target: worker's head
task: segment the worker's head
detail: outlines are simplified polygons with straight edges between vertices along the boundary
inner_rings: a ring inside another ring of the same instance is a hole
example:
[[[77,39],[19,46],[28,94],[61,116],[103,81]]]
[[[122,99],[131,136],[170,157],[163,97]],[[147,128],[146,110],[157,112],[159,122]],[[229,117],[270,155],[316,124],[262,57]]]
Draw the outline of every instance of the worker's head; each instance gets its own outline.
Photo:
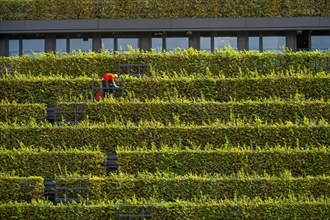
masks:
[[[114,74],[114,77],[115,79],[118,78],[118,74]]]

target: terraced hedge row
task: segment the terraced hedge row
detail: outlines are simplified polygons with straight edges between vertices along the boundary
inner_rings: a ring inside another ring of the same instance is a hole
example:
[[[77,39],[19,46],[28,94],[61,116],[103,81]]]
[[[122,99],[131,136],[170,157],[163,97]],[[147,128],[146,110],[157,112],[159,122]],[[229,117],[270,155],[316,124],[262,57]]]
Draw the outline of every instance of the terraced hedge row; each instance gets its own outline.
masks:
[[[0,202],[19,201],[25,201],[38,200],[43,198],[44,188],[43,182],[44,178],[35,176],[26,177],[22,178],[23,177],[15,177],[3,175],[0,175],[0,187],[1,191],[0,196]]]
[[[250,150],[237,149],[236,148],[225,150],[193,150],[147,151],[118,151],[118,159],[119,171],[123,173],[152,172],[172,172],[181,175],[188,173],[218,173],[224,175],[230,175],[240,172],[262,175],[266,173],[273,175],[279,175],[287,170],[291,172],[293,176],[307,176],[330,175],[330,164],[329,166],[330,153],[329,149],[293,150],[284,149]],[[38,152],[31,150],[9,151],[11,150],[0,150],[0,157],[3,162],[0,172],[5,173],[12,173],[18,176],[28,176],[37,175],[46,178],[53,178],[57,175],[63,175],[75,173],[82,175],[97,175],[101,176],[105,174],[105,155],[97,151],[93,152],[73,150],[46,152]]]
[[[329,199],[319,199],[315,200],[309,199],[275,199],[271,199],[263,201],[256,199],[251,201],[243,200],[208,201],[202,201],[190,202],[182,201],[174,202],[150,203],[150,208],[153,214],[153,219],[245,219],[305,219],[307,215],[311,219],[327,219],[330,209],[330,203]],[[88,220],[93,219],[119,219],[119,213],[126,214],[129,207],[135,214],[141,213],[141,207],[143,204],[135,202],[127,202],[122,205],[119,203],[105,203],[89,205],[80,204],[62,205],[55,206],[50,203],[41,202],[37,203],[28,203],[0,204],[0,215],[6,219],[20,218],[65,220],[66,219]],[[125,208],[122,212],[118,210]]]
[[[221,148],[225,146],[265,146],[270,147],[279,145],[286,146],[300,146],[298,147],[329,145],[330,141],[330,125],[294,125],[290,124],[284,125],[242,125],[228,126],[215,124],[206,126],[182,126],[178,125],[170,126],[164,126],[152,123],[150,124],[142,124],[139,126],[99,124],[91,125],[63,126],[42,126],[35,125],[13,126],[4,125],[0,127],[0,137],[2,146],[9,149],[23,145],[28,146],[33,145],[48,148],[55,146],[69,146],[73,148],[84,148],[81,146],[99,146],[103,152],[114,152],[117,146],[150,146],[153,144],[160,147],[162,144],[187,146],[198,145],[204,146],[210,144]]]
[[[65,100],[70,100],[70,98],[78,97],[91,98],[92,86],[91,79],[86,78],[68,79],[59,78],[55,79],[53,78],[46,80],[45,78],[41,79],[32,79],[26,76],[26,79],[0,79],[0,100],[5,100],[16,101],[20,103],[31,103],[29,102],[51,104],[62,96]]]
[[[128,175],[111,175],[110,177],[102,178],[93,177],[90,181],[90,200],[96,201],[101,200],[126,199],[134,198],[145,199],[149,199],[153,198],[162,201],[175,201],[179,199],[190,201],[197,198],[201,199],[205,197],[216,200],[227,199],[233,199],[237,196],[239,198],[246,196],[250,198],[259,197],[263,199],[279,197],[287,197],[288,195],[305,196],[317,198],[322,196],[329,197],[330,177],[299,178],[255,177],[239,177],[195,176],[191,175],[177,176],[163,176],[147,174],[141,174],[136,177]],[[74,181],[67,185],[77,185]]]
[[[148,102],[124,101],[118,102],[114,101],[94,102],[88,102],[86,106],[86,111],[88,116],[88,120],[92,122],[112,122],[116,120],[124,122],[130,122],[137,123],[141,120],[153,121],[155,120],[164,124],[171,123],[190,123],[201,124],[217,120],[235,123],[235,120],[255,121],[259,119],[271,123],[288,121],[295,122],[301,122],[306,118],[313,120],[318,120],[323,119],[330,122],[330,103],[328,102],[319,100],[315,101],[305,101],[297,99],[284,101],[280,100],[247,101],[223,103],[202,101],[200,102],[194,102],[187,100],[174,100],[171,102],[153,100]],[[46,106],[42,104],[1,103],[0,106],[0,121],[5,122],[21,122],[33,119],[37,122],[45,121],[46,115]],[[57,108],[59,111],[66,110],[73,110],[76,105],[81,106],[74,102],[57,102]],[[73,115],[67,114],[67,117],[73,117]]]
[[[182,52],[174,53],[134,52],[124,55],[106,53],[96,53],[78,54],[72,57],[68,55],[60,57],[50,53],[32,58],[28,57],[0,57],[0,75],[7,73],[12,74],[14,73],[37,76],[41,75],[48,76],[53,74],[60,75],[65,75],[74,77],[85,76],[101,75],[106,72],[112,72],[119,73],[119,61],[124,64],[135,63],[149,63],[151,66],[151,72],[155,75],[160,75],[175,76],[178,74],[188,76],[199,74],[206,74],[209,76],[217,76],[220,74],[227,77],[248,76],[257,76],[275,74],[283,72],[301,72],[314,74],[325,71],[330,72],[330,53],[325,54],[321,52],[284,52],[283,54],[271,52],[243,51],[236,51],[231,49],[218,51],[214,54],[212,54],[192,49]],[[127,68],[120,68],[122,74],[127,72]],[[132,68],[131,72],[137,71],[137,68]]]
[[[123,101],[119,102],[108,101],[102,102],[88,102],[86,111],[90,122],[112,122],[116,120],[124,122],[130,122],[137,123],[141,120],[156,121],[166,124],[171,123],[190,123],[201,124],[218,120],[235,124],[237,120],[251,121],[260,120],[270,123],[274,123],[287,121],[296,122],[302,122],[307,118],[313,120],[318,120],[323,119],[330,122],[330,103],[322,101],[305,101],[293,100],[283,101],[277,100],[253,101],[231,102],[227,103],[211,102],[201,101],[203,102],[193,102],[186,100],[168,102],[157,101],[143,102],[127,102]],[[0,104],[0,121],[7,122],[21,122],[33,119],[37,122],[45,121],[46,115],[46,106],[43,104],[30,104],[8,103]],[[76,103],[60,102],[57,105],[58,110],[73,110]],[[70,113],[66,116],[70,117]]]
[[[45,2],[36,0],[31,1],[25,0],[3,0],[3,12],[1,15],[0,20],[43,20],[66,19],[92,19],[99,18],[103,19],[154,18],[206,18],[229,17],[283,17],[306,16],[329,16],[330,12],[330,8],[326,1],[317,0],[312,2],[307,0],[300,1],[296,0],[290,1],[285,0],[275,1],[251,1],[247,2],[242,0],[232,1],[226,0],[222,1],[216,0],[209,0],[206,5],[205,2],[198,0],[172,0],[166,3],[155,0],[135,0],[131,1],[111,0],[106,1],[98,0],[80,0],[78,5],[77,2],[61,0]]]
[[[245,150],[233,148],[226,150],[219,149],[213,150],[180,150],[176,149],[158,150],[139,150],[137,151],[117,150],[119,171],[123,173],[133,174],[139,172],[172,172],[182,176],[188,173],[204,174],[202,173],[216,173],[224,175],[231,175],[241,171],[248,174],[254,174],[262,175],[265,173],[272,175],[279,175],[287,170],[291,172],[293,176],[306,176],[329,175],[330,166],[328,162],[330,158],[330,152],[328,148],[320,149],[314,148],[310,150],[286,149],[250,150]]]
[[[244,78],[230,78],[226,79],[204,78],[175,78],[171,79],[151,78],[125,78],[122,85],[125,91],[124,98],[134,97],[141,100],[159,98],[161,99],[172,100],[176,97],[180,97],[190,99],[196,99],[201,98],[205,100],[228,101],[233,99],[237,100],[250,99],[267,98],[276,96],[286,99],[292,98],[298,93],[302,95],[306,98],[321,99],[319,98],[330,99],[330,76],[320,76],[316,77],[306,76],[302,77],[277,77],[255,78],[250,79]],[[64,97],[65,100],[86,99],[91,99],[92,87],[91,78],[81,78],[74,79],[54,78],[47,80],[45,78],[19,79],[0,79],[0,100],[14,100],[20,103],[25,102],[54,103],[54,101]]]
[[[28,121],[32,119],[36,121],[37,122],[45,121],[46,115],[46,105],[42,104],[30,104],[8,103],[0,103],[0,121],[3,122],[19,122]]]
[[[204,176],[189,175],[179,176],[167,174],[152,174],[144,173],[136,176],[121,174],[108,177],[92,177],[89,181],[89,200],[94,202],[99,201],[136,198],[149,200],[154,199],[161,201],[175,201],[179,199],[190,201],[197,199],[207,198],[217,200],[247,197],[252,198],[259,197],[263,199],[272,198],[282,198],[293,195],[318,198],[319,197],[329,197],[330,178],[321,176],[317,177],[298,178],[286,177],[265,177],[257,176],[235,177],[216,176],[202,175]],[[2,188],[0,199],[1,202],[42,200],[44,189],[42,177],[7,177],[0,177],[0,185]],[[58,183],[75,189],[83,179],[66,179],[60,178]],[[71,196],[78,196],[77,192]]]
[[[2,164],[0,168],[0,173],[11,173],[18,176],[41,176],[45,178],[53,178],[57,175],[64,175],[74,173],[82,175],[87,175],[91,174],[98,175],[105,175],[105,170],[104,166],[105,160],[104,154],[98,151],[78,150],[72,149],[52,151],[41,151],[29,149],[12,150],[0,149],[0,160]]]
[[[130,122],[137,123],[141,120],[156,121],[166,124],[185,123],[192,124],[192,123],[200,125],[204,123],[212,122],[218,120],[235,124],[237,119],[240,120],[250,121],[261,120],[270,123],[289,121],[294,122],[302,122],[306,118],[314,120],[318,120],[323,119],[330,122],[330,103],[322,101],[303,101],[295,100],[281,101],[277,100],[253,101],[231,102],[224,103],[214,102],[193,102],[186,100],[174,100],[169,102],[156,101],[144,102],[127,102],[123,101],[119,102],[93,102],[87,103],[86,110],[89,121],[96,122],[112,122],[116,120],[121,121],[125,123]],[[73,110],[77,103],[58,103],[57,108],[60,110]]]

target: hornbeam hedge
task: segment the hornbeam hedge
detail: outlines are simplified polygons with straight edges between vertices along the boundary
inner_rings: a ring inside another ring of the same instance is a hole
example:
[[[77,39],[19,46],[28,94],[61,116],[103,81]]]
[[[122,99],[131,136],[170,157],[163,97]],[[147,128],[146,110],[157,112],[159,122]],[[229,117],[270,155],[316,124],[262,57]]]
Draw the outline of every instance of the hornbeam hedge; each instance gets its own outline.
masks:
[[[265,150],[250,150],[233,148],[226,150],[219,149],[215,150],[180,150],[176,149],[158,150],[138,150],[134,151],[126,150],[117,150],[119,171],[123,173],[128,173],[133,174],[139,172],[172,172],[182,176],[188,173],[204,174],[202,173],[216,173],[224,175],[231,175],[239,172],[262,175],[265,173],[272,175],[279,175],[288,170],[295,176],[305,176],[330,175],[330,153],[329,148],[302,150],[296,149],[276,148]]]
[[[105,173],[104,162],[105,164],[105,158],[104,154],[98,151],[78,150],[72,149],[52,151],[47,151],[43,150],[39,151],[28,148],[21,148],[23,149],[13,150],[0,149],[0,160],[1,162],[0,173],[12,173],[18,176],[35,176],[33,175],[41,176],[45,178],[53,178],[57,175],[65,175],[75,173],[83,175],[104,175]]]
[[[306,98],[319,99],[330,99],[330,76],[327,75],[323,76],[269,77],[259,78],[228,78],[224,79],[214,78],[174,78],[170,79],[160,78],[124,78],[120,84],[124,89],[124,98],[129,99],[133,97],[142,100],[159,98],[157,99],[172,100],[178,97],[189,99],[198,99],[221,101],[240,100],[276,97],[287,99],[294,97],[298,93]],[[83,99],[91,98],[92,88],[91,78],[83,77],[75,79],[55,78],[45,79],[47,78],[35,78],[9,79],[0,79],[0,100],[7,100],[21,102],[28,102],[51,103],[61,98],[66,100]]]
[[[4,103],[0,103],[0,121],[3,122],[21,122],[28,121],[32,119],[36,121],[36,122],[40,122],[45,121],[46,117],[46,106],[43,104],[26,104],[12,103],[8,103],[2,102]]]
[[[2,124],[0,127],[0,135],[1,145],[8,149],[23,145],[28,146],[34,145],[49,148],[56,146],[67,146],[80,149],[84,146],[99,146],[103,152],[111,152],[115,151],[116,146],[153,146],[151,145],[159,146],[163,144],[173,145],[177,144],[185,146],[199,145],[203,146],[210,144],[220,148],[227,146],[243,146],[245,145],[253,147],[260,146],[266,146],[270,147],[279,145],[286,146],[297,147],[330,145],[330,128],[329,124],[321,125],[312,124],[308,125],[295,125],[291,123],[279,125],[268,125],[258,124],[252,125],[248,124],[242,125],[227,125],[219,124],[200,126],[196,126],[192,125],[188,126],[177,125],[165,126],[154,123],[143,123],[138,126],[134,125],[89,124],[91,125],[81,124],[73,126],[30,125],[32,124],[19,126]]]
[[[251,121],[261,120],[269,123],[273,123],[289,121],[297,123],[301,123],[307,118],[313,120],[318,120],[323,119],[330,122],[330,103],[325,101],[319,100],[313,101],[305,100],[294,96],[292,100],[271,99],[259,101],[245,101],[224,103],[205,101],[196,102],[187,100],[173,100],[171,101],[149,100],[145,102],[131,101],[127,101],[123,100],[119,102],[109,99],[102,102],[87,102],[86,111],[89,121],[94,122],[107,122],[120,121],[126,123],[130,122],[137,123],[140,121],[157,121],[166,124],[184,123],[201,125],[204,123],[211,123],[217,120],[235,124],[237,120]],[[46,115],[46,106],[42,104],[0,103],[0,121],[5,122],[16,122],[20,123],[34,119],[37,122],[45,121]],[[73,110],[76,104],[81,107],[78,103],[70,102],[57,102],[57,108],[59,111],[66,110]],[[71,114],[67,114],[68,120]]]
[[[254,121],[259,119],[271,123],[288,121],[295,122],[302,122],[305,118],[316,120],[324,119],[330,123],[330,102],[320,101],[306,101],[297,99],[287,100],[289,101],[277,100],[251,101],[231,102],[224,103],[203,101],[198,102],[194,102],[187,100],[178,100],[166,101],[152,100],[145,102],[131,102],[123,101],[117,102],[112,100],[101,102],[88,102],[86,109],[89,121],[98,122],[111,122],[117,120],[125,123],[130,122],[137,123],[142,120],[151,121],[157,121],[164,124],[185,123],[190,124],[194,123],[199,125],[217,120],[235,123],[236,120]],[[58,110],[73,110],[76,103],[59,102],[57,106]]]
[[[110,202],[90,205],[82,204],[59,204],[55,206],[51,203],[44,202],[22,203],[0,204],[0,216],[6,219],[45,219],[64,220],[68,219],[77,220],[106,219],[119,219],[121,214],[141,214],[141,207],[147,205],[152,214],[152,219],[223,219],[268,219],[305,219],[307,215],[311,219],[327,219],[330,212],[330,201],[328,198],[320,199],[304,198],[274,199],[262,200],[257,198],[252,200],[243,199],[241,200],[200,201],[190,202],[185,201],[167,202],[152,202],[144,201],[144,203],[135,201],[131,202]],[[131,209],[130,213],[127,209]]]
[[[224,79],[214,78],[181,78],[165,79],[145,78],[139,79],[135,78],[131,78],[124,80],[123,85],[125,92],[139,99],[149,99],[163,97],[167,97],[167,99],[171,100],[175,97],[185,97],[191,99],[203,98],[207,100],[225,101],[236,100],[274,97],[289,98],[294,96],[298,93],[303,95],[307,98],[312,98],[317,99],[322,97],[326,99],[330,98],[330,77],[326,75],[314,77],[310,76],[271,77],[243,78],[228,78]]]
[[[109,0],[105,1],[99,0],[80,0],[79,3],[75,1],[58,0],[54,1],[22,0],[2,0],[2,11],[0,20],[46,20],[69,19],[94,19],[98,18],[105,19],[161,18],[217,18],[228,17],[232,18],[239,17],[289,17],[312,16],[330,16],[330,7],[327,1],[318,0],[314,1],[304,0],[299,0],[259,1],[250,1],[238,0],[234,1],[228,0],[210,0],[206,1],[194,0],[172,0],[165,2],[154,0]]]
[[[304,178],[280,177],[264,177],[256,176],[234,177],[213,176],[205,175],[201,176],[191,175],[187,175],[179,176],[167,174],[151,174],[143,173],[136,176],[122,174],[118,175],[114,175],[104,178],[94,177],[90,179],[90,194],[89,199],[93,201],[137,198],[142,199],[149,199],[153,198],[162,201],[175,201],[179,199],[190,201],[197,198],[201,199],[204,197],[216,200],[223,199],[233,199],[237,196],[238,198],[247,197],[251,198],[258,197],[263,199],[272,198],[282,198],[291,195],[311,197],[317,198],[322,196],[326,197],[330,197],[330,177],[310,177]],[[66,186],[77,186],[77,182],[73,181],[66,182]]]
[[[32,58],[27,56],[19,57],[0,57],[0,75],[6,74],[21,74],[37,76],[42,75],[48,76],[53,74],[58,75],[72,76],[72,77],[101,75],[106,72],[112,72],[119,73],[119,61],[124,64],[135,63],[149,63],[151,67],[151,73],[157,76],[160,75],[175,76],[178,74],[185,76],[204,74],[211,76],[218,76],[219,74],[226,77],[249,76],[261,76],[273,74],[278,74],[290,72],[301,72],[313,74],[330,71],[330,53],[314,52],[284,52],[283,54],[271,52],[243,51],[237,51],[230,49],[217,51],[215,54],[190,49],[185,51],[176,53],[132,52],[124,55],[107,53],[79,53],[72,57],[68,55],[59,57],[51,53],[36,56]],[[126,74],[127,68],[121,68],[121,74]],[[137,68],[131,68],[132,72],[137,71]]]
[[[46,80],[45,78],[31,78],[27,77],[24,79],[0,79],[0,100],[5,100],[21,102],[26,103],[26,102],[43,103],[52,104],[61,97],[68,100],[73,98],[86,97],[90,98],[90,95],[92,91],[92,86],[91,79],[85,78],[70,79],[56,78],[51,78]]]
[[[260,176],[234,176],[204,175],[200,176],[194,175],[186,175],[180,176],[164,173],[153,174],[147,173],[141,173],[137,175],[113,174],[109,177],[93,177],[89,179],[89,200],[94,202],[111,200],[136,198],[143,199],[155,199],[161,201],[175,201],[179,199],[190,201],[192,200],[205,198],[217,200],[224,199],[231,199],[248,197],[252,199],[258,197],[263,199],[272,198],[284,198],[292,195],[317,198],[322,196],[329,197],[330,178],[324,176],[300,178],[294,178],[289,176],[275,177],[270,176],[266,177]],[[26,177],[0,176],[0,183],[1,189],[0,202],[41,200],[44,199],[44,186],[42,177]],[[57,179],[59,184],[75,188],[82,179],[76,178],[65,178],[61,177]]]
[[[41,177],[37,177],[33,176],[27,177],[21,178],[23,177],[16,177],[5,175],[0,175],[0,202],[19,201],[25,201],[38,200],[43,199],[44,195],[44,187],[43,183],[44,179]]]

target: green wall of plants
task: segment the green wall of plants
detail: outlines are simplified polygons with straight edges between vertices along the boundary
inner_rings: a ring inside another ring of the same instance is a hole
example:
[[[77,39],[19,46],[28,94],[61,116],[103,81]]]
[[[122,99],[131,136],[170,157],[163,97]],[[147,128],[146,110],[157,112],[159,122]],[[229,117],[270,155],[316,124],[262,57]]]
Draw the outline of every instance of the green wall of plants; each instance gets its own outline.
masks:
[[[318,1],[298,0],[292,0],[260,1],[256,0],[252,1],[236,0],[208,0],[207,2],[199,0],[169,0],[165,2],[154,0],[106,0],[93,0],[68,1],[64,0],[48,1],[28,0],[3,0],[3,12],[0,18],[2,20],[37,20],[66,19],[119,18],[123,19],[134,18],[204,18],[227,17],[289,17],[312,16],[329,16],[330,12],[330,7],[327,1],[317,0]]]
[[[301,51],[299,52],[291,52],[285,49],[283,53],[248,51],[239,51],[231,49],[219,50],[214,53],[209,53],[189,48],[189,50],[181,51],[174,53],[165,52],[161,53],[151,52],[131,51],[123,55],[116,53],[114,54],[106,51],[99,53],[78,53],[73,56],[66,55],[58,56],[52,53],[47,53],[36,56],[32,58],[28,56],[14,57],[0,57],[0,74],[13,74],[15,73],[36,76],[64,75],[73,77],[84,76],[100,76],[106,72],[112,72],[119,73],[118,63],[128,64],[147,63],[151,65],[151,73],[156,75],[177,76],[178,74],[183,75],[190,76],[199,74],[211,76],[217,76],[221,75],[227,77],[254,76],[254,77],[280,73],[288,71],[295,73],[303,72],[305,73],[314,74],[325,71],[330,71],[330,54],[316,51],[312,52]],[[127,68],[121,67],[121,73],[127,73]],[[137,68],[132,68],[132,72],[137,71]]]
[[[37,175],[46,178],[54,178],[58,175],[76,174],[85,175],[92,174],[101,176],[105,174],[105,167],[104,169],[105,158],[104,154],[98,151],[78,150],[72,149],[47,151],[39,149],[23,148],[24,149],[13,150],[0,149],[0,158],[2,162],[0,169],[0,173],[8,173],[25,177]]]
[[[118,150],[118,163],[120,172],[132,174],[145,171],[154,173],[161,172],[172,172],[179,175],[184,175],[188,173],[202,174],[211,173],[226,175],[231,175],[240,172],[248,174],[255,174],[262,175],[265,173],[272,175],[279,175],[288,170],[292,175],[297,177],[306,176],[329,175],[329,170],[330,166],[328,162],[330,158],[329,150],[327,148],[321,149],[316,148],[305,150],[282,148],[276,148],[261,150],[249,150],[236,148],[228,149],[204,150],[206,149],[188,150],[169,149],[165,150],[142,150],[132,151]]]
[[[2,146],[8,149],[18,147],[22,144],[26,146],[34,145],[38,147],[52,148],[54,146],[69,146],[73,148],[81,149],[84,146],[99,146],[104,153],[114,152],[117,146],[161,146],[162,144],[187,146],[198,145],[204,146],[208,144],[213,144],[217,149],[227,145],[232,146],[247,146],[256,147],[284,145],[295,147],[299,147],[329,145],[330,141],[330,127],[327,123],[323,125],[311,122],[307,125],[296,125],[291,123],[275,125],[252,124],[232,125],[217,124],[201,126],[192,125],[188,126],[180,125],[176,125],[166,126],[150,122],[146,122],[138,125],[104,124],[80,124],[76,126],[67,126],[61,125],[57,126],[27,125],[17,126],[5,125],[0,127],[0,138],[2,140]]]
[[[310,219],[327,219],[330,209],[330,203],[329,199],[323,199],[295,198],[293,197],[288,199],[268,199],[263,201],[258,198],[251,200],[246,199],[242,200],[206,201],[197,200],[193,202],[180,201],[174,202],[165,202],[145,201],[153,211],[153,219],[218,219],[295,219],[305,219],[307,215]],[[142,202],[129,201],[116,202],[118,203],[111,202],[91,205],[79,204],[70,204],[72,205],[60,204],[55,206],[50,203],[43,202],[4,204],[0,204],[0,215],[6,219],[23,218],[54,219],[58,220],[73,219],[79,220],[104,219],[118,219],[120,206],[125,209],[119,213],[126,214],[128,212],[124,210],[130,208],[136,214],[141,213]]]

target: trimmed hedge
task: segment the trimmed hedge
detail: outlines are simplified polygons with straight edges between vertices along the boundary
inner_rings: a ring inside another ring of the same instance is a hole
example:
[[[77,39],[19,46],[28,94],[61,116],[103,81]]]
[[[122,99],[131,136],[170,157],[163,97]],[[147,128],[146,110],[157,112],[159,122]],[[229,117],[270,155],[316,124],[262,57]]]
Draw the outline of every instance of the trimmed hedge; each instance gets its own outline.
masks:
[[[240,198],[246,196],[250,198],[259,197],[263,199],[272,198],[283,198],[289,195],[312,197],[316,198],[321,196],[330,197],[330,177],[320,177],[292,178],[284,177],[280,178],[274,177],[258,177],[254,176],[242,177],[197,176],[193,175],[175,176],[162,176],[158,174],[154,175],[150,174],[139,174],[138,176],[122,175],[112,175],[106,178],[101,178],[93,177],[90,181],[90,195],[89,199],[93,201],[102,200],[127,199],[133,198],[148,199],[154,198],[160,201],[176,201],[177,199],[190,201],[194,199],[210,198],[215,200]],[[75,182],[65,184],[76,186]]]
[[[43,104],[29,104],[9,103],[0,103],[0,121],[3,122],[21,122],[28,121],[32,119],[36,121],[36,122],[40,122],[45,121],[46,117],[46,106]]]
[[[234,1],[228,0],[221,1],[217,0],[208,0],[207,2],[198,0],[171,0],[165,3],[155,0],[132,0],[128,1],[116,0],[109,0],[105,1],[101,0],[80,0],[79,3],[75,1],[58,0],[54,1],[22,0],[3,0],[2,5],[3,11],[0,17],[0,20],[45,20],[68,19],[96,19],[94,18],[109,19],[156,18],[209,18],[228,17],[232,18],[239,17],[289,17],[312,16],[330,16],[330,7],[327,1],[290,0],[268,1],[250,1],[238,0]]]
[[[0,175],[0,200],[1,202],[18,201],[27,201],[43,199],[44,197],[44,187],[43,183],[44,179],[41,177],[23,177],[25,178],[20,177],[6,176]]]
[[[152,219],[225,219],[268,219],[305,219],[307,215],[311,219],[327,219],[330,212],[330,203],[329,199],[319,199],[315,200],[311,199],[284,199],[286,200],[272,199],[261,201],[259,198],[251,201],[244,200],[206,201],[188,202],[184,201],[155,203],[149,204],[153,214]],[[90,205],[78,204],[72,204],[68,205],[60,204],[55,206],[50,203],[41,202],[37,203],[27,203],[5,204],[0,204],[0,215],[5,219],[21,218],[32,219],[50,219],[58,220],[75,219],[79,220],[104,219],[119,219],[119,213],[124,214],[130,214],[127,211],[128,207],[134,213],[141,214],[141,208],[144,204],[134,202],[124,203],[122,207],[120,204],[106,203]],[[120,212],[120,208],[127,208]]]
[[[129,199],[133,198],[146,199],[155,199],[161,201],[192,200],[206,198],[218,200],[223,199],[231,199],[248,197],[252,199],[255,197],[259,197],[263,199],[272,198],[284,198],[292,195],[317,198],[322,196],[329,197],[330,178],[321,176],[317,177],[298,178],[286,177],[279,177],[243,176],[239,177],[213,176],[205,175],[201,176],[191,175],[178,176],[166,174],[152,174],[144,173],[137,176],[119,174],[104,178],[100,177],[91,177],[89,185],[89,200],[94,202],[121,199]],[[40,200],[44,198],[44,186],[42,177],[22,177],[0,176],[1,193],[0,198],[0,202]],[[76,188],[79,183],[80,179],[67,179],[59,178],[60,184]]]
[[[112,101],[96,102],[88,102],[86,111],[90,122],[111,122],[115,120],[125,122],[132,122],[137,123],[141,120],[153,121],[154,120],[165,124],[172,123],[193,123],[199,125],[217,120],[235,123],[235,119],[243,119],[246,121],[253,121],[257,119],[271,123],[288,121],[300,123],[306,118],[316,120],[324,119],[330,122],[330,103],[323,101],[308,101],[298,100],[294,99],[285,101],[277,100],[251,101],[245,101],[224,103],[203,101],[199,102],[195,102],[187,100],[172,100],[171,102],[163,101],[134,102],[124,101],[116,102]],[[28,121],[32,119],[38,122],[45,121],[46,115],[46,108],[45,104],[0,103],[0,121],[5,122],[21,122]],[[58,110],[72,110],[77,103],[59,102],[57,105]]]
[[[133,63],[150,63],[153,75],[159,75],[174,76],[181,75],[185,76],[198,75],[206,75],[215,77],[221,75],[226,77],[249,76],[274,75],[286,73],[305,73],[316,74],[320,72],[330,72],[330,53],[314,52],[284,52],[283,54],[271,52],[244,51],[226,50],[219,50],[216,54],[212,54],[192,49],[176,53],[132,52],[125,55],[106,53],[89,53],[85,54],[81,53],[71,57],[70,55],[59,57],[51,53],[36,56],[32,58],[27,56],[19,57],[0,57],[0,75],[7,73],[10,74],[23,74],[36,76],[62,75],[75,77],[101,75],[106,72],[119,72],[119,61],[126,64]],[[125,73],[127,69],[123,68],[120,73]],[[131,72],[138,71],[132,67]]]
[[[200,125],[204,123],[213,122],[217,120],[235,123],[235,120],[239,119],[247,121],[254,121],[258,119],[270,123],[289,121],[298,123],[304,121],[304,118],[315,120],[323,119],[330,122],[330,103],[322,101],[306,101],[292,100],[288,101],[270,100],[266,100],[262,102],[258,101],[247,101],[223,103],[202,101],[200,102],[194,102],[186,100],[174,100],[170,102],[162,101],[138,102],[110,102],[106,101],[102,102],[93,102],[87,103],[86,111],[89,121],[96,122],[112,122],[116,120],[126,123],[129,122],[137,123],[142,120],[151,121],[157,121],[165,124],[184,123]],[[76,103],[67,103],[58,103],[57,108],[61,110],[73,110]]]
[[[273,78],[251,79],[247,79],[241,80],[237,79],[219,80],[216,82],[216,86],[217,100],[224,101],[228,101],[231,97],[238,100],[245,99],[253,99],[256,97],[269,98],[267,97],[275,96],[283,98],[288,98],[293,96],[297,93],[304,95],[307,98],[312,98],[317,99],[322,97],[328,100],[330,92],[330,78],[326,77],[284,77],[282,78]]]
[[[4,125],[0,127],[0,138],[2,141],[1,145],[8,149],[18,147],[22,144],[26,146],[42,146],[46,148],[51,148],[54,146],[68,146],[74,148],[83,148],[83,146],[99,146],[103,152],[111,152],[115,151],[116,146],[146,146],[151,147],[152,145],[159,146],[163,144],[188,146],[199,145],[204,146],[208,144],[212,144],[217,148],[222,148],[225,146],[243,146],[245,145],[253,147],[257,146],[270,147],[279,145],[285,146],[297,147],[330,145],[330,126],[328,125],[276,125],[262,125],[258,126],[244,125],[228,126],[220,125],[196,126],[162,126],[157,124],[134,126],[100,124],[90,125],[79,124],[75,126],[41,126],[35,125],[13,126]]]
[[[77,173],[83,175],[104,175],[105,173],[104,162],[105,164],[105,158],[104,154],[98,151],[78,150],[72,149],[52,151],[40,151],[29,149],[10,150],[0,149],[0,160],[2,164],[0,168],[0,172],[7,173],[13,173],[18,176],[30,176],[37,175],[46,178],[53,178],[57,175],[65,175],[73,173]]]
[[[315,77],[307,76],[302,76],[300,77],[287,77],[243,78],[213,79],[215,78],[194,79],[180,78],[156,80],[152,78],[135,79],[125,80],[124,84],[125,90],[134,94],[136,98],[142,99],[151,99],[159,97],[166,97],[170,100],[177,96],[191,99],[204,98],[205,100],[228,101],[232,100],[253,99],[260,98],[279,97],[287,99],[294,96],[298,93],[308,98],[318,99],[322,97],[326,99],[330,98],[330,76],[324,76]]]
[[[0,100],[7,100],[20,102],[25,103],[29,102],[42,103],[52,104],[61,97],[62,98],[73,100],[81,97],[90,98],[92,90],[92,84],[91,79],[85,78],[70,79],[56,78],[57,79],[52,78],[48,79],[44,78],[35,78],[27,77],[24,79],[0,79]]]
[[[244,78],[231,79],[199,78],[175,78],[171,79],[149,78],[125,78],[121,84],[124,88],[125,92],[124,96],[128,99],[132,96],[141,100],[157,98],[167,100],[172,100],[176,97],[180,97],[188,99],[199,99],[221,101],[240,100],[276,97],[280,97],[284,99],[291,99],[298,93],[306,98],[321,99],[330,99],[330,76],[320,76],[316,77],[308,76],[302,77],[278,77],[254,78],[250,79]],[[65,79],[62,78],[45,80],[45,78],[27,79],[0,79],[0,100],[14,100],[18,102],[28,102],[51,103],[61,98],[68,100],[91,98],[92,88],[91,78]]]
[[[117,150],[119,171],[123,173],[152,172],[173,172],[179,175],[184,175],[187,173],[194,173],[198,174],[209,173],[216,173],[224,175],[231,175],[242,171],[243,173],[263,175],[265,173],[272,175],[279,175],[287,170],[291,172],[293,176],[305,176],[330,175],[330,152],[328,148],[322,149],[303,150],[291,149],[248,150],[234,149],[227,150],[170,150],[148,150],[128,151]]]

